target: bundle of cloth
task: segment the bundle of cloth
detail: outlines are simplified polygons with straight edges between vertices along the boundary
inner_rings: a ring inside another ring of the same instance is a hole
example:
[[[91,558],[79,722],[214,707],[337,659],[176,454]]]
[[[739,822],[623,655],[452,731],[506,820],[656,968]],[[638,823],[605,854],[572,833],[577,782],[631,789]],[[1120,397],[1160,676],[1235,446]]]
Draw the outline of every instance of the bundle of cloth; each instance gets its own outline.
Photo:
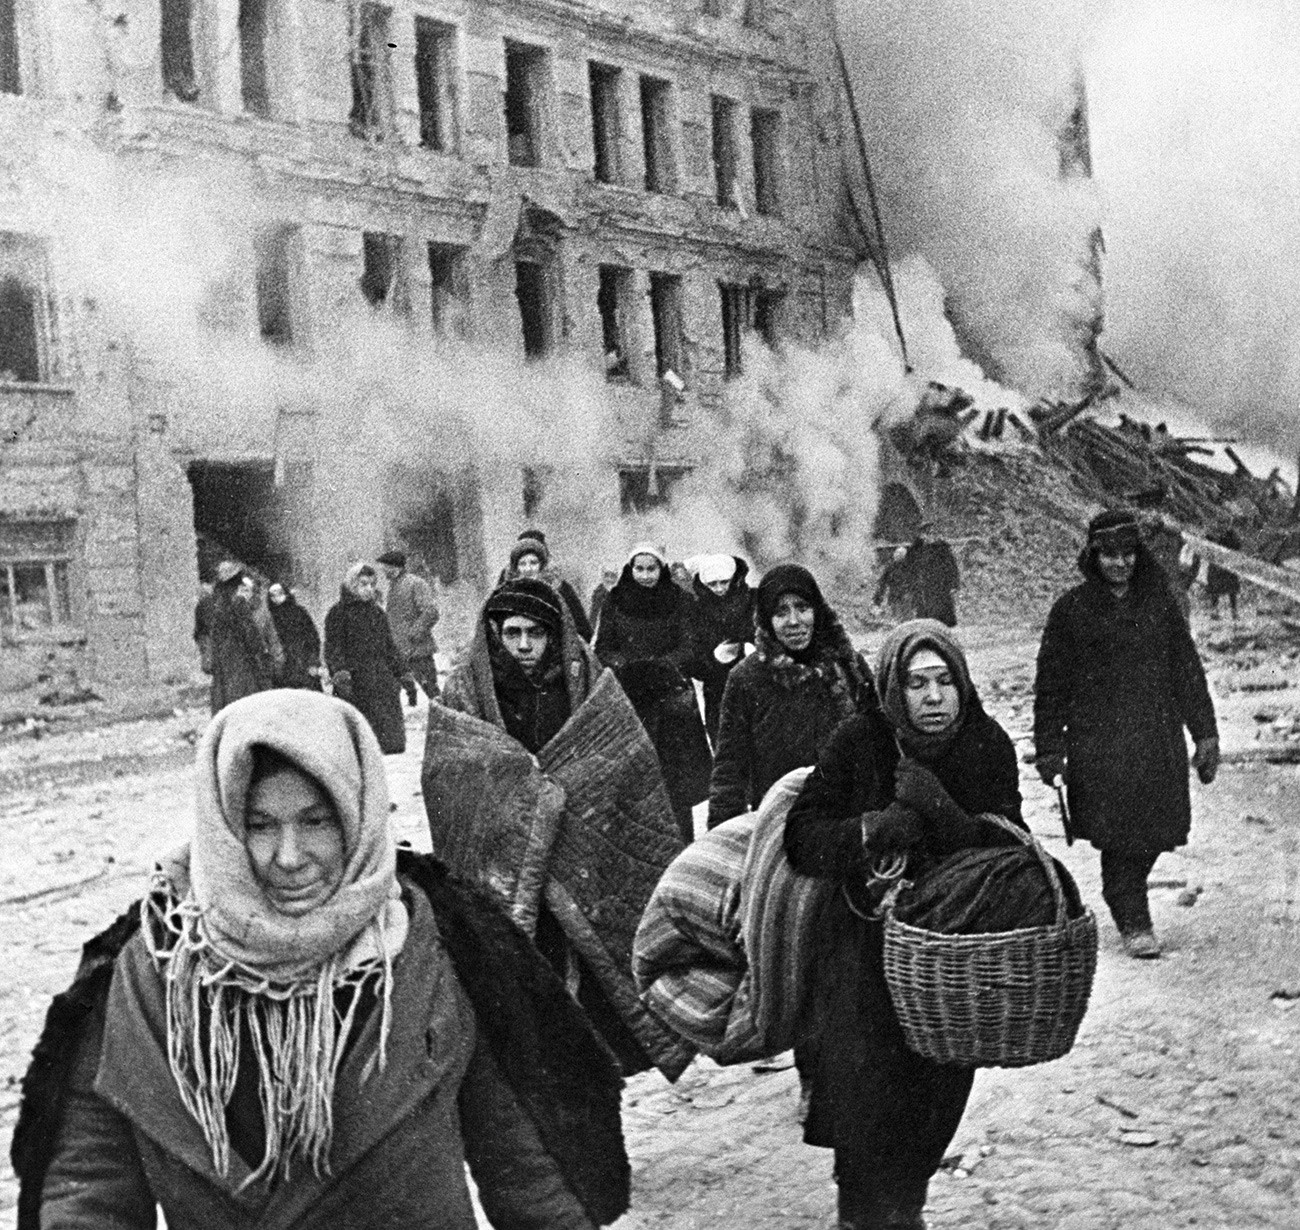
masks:
[[[690,1044],[722,1065],[746,1062],[787,1051],[803,1031],[804,979],[812,958],[816,921],[829,891],[828,882],[795,874],[786,861],[782,841],[786,815],[812,769],[803,767],[785,775],[766,793],[758,811],[723,822],[688,847],[669,866],[650,898],[633,942],[633,971],[641,997],[649,1009]]]

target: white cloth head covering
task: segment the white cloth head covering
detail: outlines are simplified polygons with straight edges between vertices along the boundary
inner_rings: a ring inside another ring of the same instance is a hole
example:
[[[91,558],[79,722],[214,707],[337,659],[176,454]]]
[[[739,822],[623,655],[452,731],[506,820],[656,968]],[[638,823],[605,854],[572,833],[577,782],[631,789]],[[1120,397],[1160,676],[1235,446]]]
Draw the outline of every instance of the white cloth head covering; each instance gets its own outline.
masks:
[[[666,568],[668,564],[666,552],[663,548],[649,541],[643,541],[634,545],[629,552],[626,561],[628,565],[639,555],[645,554],[650,555],[657,559],[661,566]]]
[[[699,557],[697,571],[700,582],[706,585],[724,581],[729,581],[734,577],[737,565],[733,555],[714,554]]]

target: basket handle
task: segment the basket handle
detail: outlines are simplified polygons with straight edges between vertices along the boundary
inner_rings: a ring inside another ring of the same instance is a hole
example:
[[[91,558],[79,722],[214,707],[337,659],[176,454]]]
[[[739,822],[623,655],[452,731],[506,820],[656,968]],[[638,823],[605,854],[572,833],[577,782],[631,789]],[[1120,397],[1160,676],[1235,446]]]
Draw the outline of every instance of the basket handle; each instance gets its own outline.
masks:
[[[978,818],[991,822],[1016,837],[1021,843],[1030,848],[1040,862],[1054,896],[1056,905],[1056,915],[1055,926],[1062,927],[1066,920],[1066,901],[1064,891],[1053,860],[1041,843],[1033,833],[997,813],[980,813]]]

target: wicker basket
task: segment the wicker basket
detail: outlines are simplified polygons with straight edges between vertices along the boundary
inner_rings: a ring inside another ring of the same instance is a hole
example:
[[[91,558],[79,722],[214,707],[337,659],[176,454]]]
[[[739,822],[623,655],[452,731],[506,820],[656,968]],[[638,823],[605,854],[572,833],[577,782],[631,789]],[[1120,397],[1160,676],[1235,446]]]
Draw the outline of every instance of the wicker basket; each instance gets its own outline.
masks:
[[[936,1062],[966,1066],[1025,1066],[1058,1058],[1070,1050],[1086,1010],[1096,965],[1097,925],[1091,909],[1076,919],[1066,919],[1066,900],[1055,865],[1034,836],[999,816],[985,816],[1010,831],[1032,849],[1042,864],[1056,900],[1056,922],[1051,925],[988,934],[948,935],[912,926],[888,914],[885,925],[884,968],[890,995],[909,1048]]]

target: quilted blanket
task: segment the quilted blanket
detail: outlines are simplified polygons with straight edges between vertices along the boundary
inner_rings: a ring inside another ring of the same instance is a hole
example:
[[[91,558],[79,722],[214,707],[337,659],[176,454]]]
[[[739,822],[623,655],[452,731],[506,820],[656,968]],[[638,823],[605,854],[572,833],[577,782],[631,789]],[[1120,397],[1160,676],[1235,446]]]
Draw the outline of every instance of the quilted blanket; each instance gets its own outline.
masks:
[[[655,885],[682,846],[652,745],[612,672],[605,670],[567,722],[535,759],[498,726],[438,704],[431,705],[421,784],[435,853],[456,875],[485,886],[502,901],[517,923],[532,933],[543,900],[647,1054],[669,1079],[675,1079],[689,1062],[694,1050],[660,1022],[638,997],[631,974],[632,946],[638,922]]]

